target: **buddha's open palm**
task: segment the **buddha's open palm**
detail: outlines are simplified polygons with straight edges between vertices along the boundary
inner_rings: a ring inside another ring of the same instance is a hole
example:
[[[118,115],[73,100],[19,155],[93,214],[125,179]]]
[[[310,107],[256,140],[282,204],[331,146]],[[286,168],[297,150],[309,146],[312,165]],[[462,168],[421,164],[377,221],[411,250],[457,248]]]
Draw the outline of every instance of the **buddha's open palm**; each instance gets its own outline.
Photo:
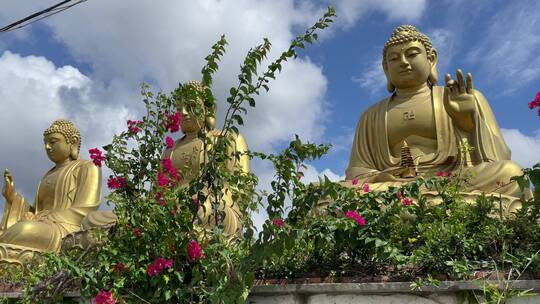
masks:
[[[476,108],[476,103],[474,93],[473,79],[471,73],[468,73],[466,79],[459,68],[456,72],[456,80],[452,79],[451,74],[446,74],[445,79],[446,86],[449,91],[445,98],[445,107],[449,115],[454,119],[460,120],[472,113],[474,113]]]
[[[7,203],[11,203],[14,200],[15,196],[15,187],[14,183],[13,178],[10,172],[6,169],[4,173],[4,186],[2,192],[2,194],[5,198]]]

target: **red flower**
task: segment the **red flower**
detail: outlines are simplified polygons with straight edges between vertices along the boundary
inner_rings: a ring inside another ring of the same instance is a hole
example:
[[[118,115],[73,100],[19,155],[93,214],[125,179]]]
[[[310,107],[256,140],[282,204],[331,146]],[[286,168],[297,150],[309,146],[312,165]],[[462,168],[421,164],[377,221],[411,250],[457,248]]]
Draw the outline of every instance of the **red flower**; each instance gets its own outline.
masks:
[[[355,178],[354,179],[353,178],[351,182],[352,184],[353,185],[357,185],[359,181],[359,180]]]
[[[141,236],[141,232],[140,228],[134,228],[132,232],[135,237],[139,237]]]
[[[345,214],[346,217],[352,219],[356,221],[359,226],[363,226],[367,224],[366,223],[363,217],[355,211],[353,210],[348,210]]]
[[[128,120],[127,123],[128,127],[128,131],[133,134],[136,134],[142,130],[138,127],[145,122],[141,121],[136,121]]]
[[[175,114],[166,114],[167,117],[166,128],[168,130],[172,133],[176,132],[180,130],[181,120],[182,122],[182,117],[180,112],[176,112]]]
[[[280,219],[275,219],[272,221],[273,225],[274,225],[280,228],[284,226],[285,225],[285,221],[283,219],[279,218]]]
[[[402,204],[405,206],[410,206],[412,204],[413,200],[409,198],[406,198],[402,200]]]
[[[159,205],[164,206],[166,203],[161,192],[157,192],[156,195],[155,199],[156,199],[159,204]]]
[[[113,295],[111,291],[100,290],[99,292],[94,299],[93,303],[94,302],[96,304],[115,304],[116,302],[113,297]]]
[[[167,148],[170,149],[172,149],[174,146],[174,140],[169,136],[167,136],[165,140]]]
[[[118,272],[122,272],[126,270],[126,266],[122,263],[118,263],[113,265],[113,269]]]
[[[452,172],[450,172],[438,171],[436,174],[437,177],[452,177]]]
[[[365,193],[369,192],[370,191],[369,184],[365,183],[362,188]]]
[[[201,208],[201,204],[198,199],[198,197],[194,197],[193,200],[193,205],[194,203],[197,207],[197,211],[198,210]]]
[[[124,177],[122,177],[114,178],[113,176],[109,176],[107,183],[108,188],[112,190],[117,189],[123,188],[126,184],[126,181]]]
[[[99,167],[101,167],[103,160],[104,162],[106,158],[103,156],[101,151],[97,148],[89,149],[90,157],[95,165]]]
[[[168,260],[160,257],[161,258],[158,258],[153,262],[147,266],[147,274],[152,277],[157,275],[163,270],[168,268],[172,268],[173,264],[173,260],[172,259]]]
[[[162,160],[162,164],[164,171],[168,173],[174,180],[178,181],[182,178],[178,175],[177,170],[172,164],[172,162],[170,158],[165,158],[163,159]]]
[[[399,190],[396,194],[397,197],[400,201],[403,197],[402,194]]]
[[[533,101],[529,102],[528,105],[529,109],[533,109],[537,107],[540,107],[540,92],[537,92],[535,97]],[[538,111],[538,112],[540,116],[540,108]]]
[[[203,255],[202,252],[201,246],[194,240],[190,240],[187,246],[187,250],[188,260],[191,262],[195,262],[201,259]]]
[[[167,176],[160,172],[158,172],[157,179],[158,185],[161,187],[165,187],[169,182],[169,178]]]

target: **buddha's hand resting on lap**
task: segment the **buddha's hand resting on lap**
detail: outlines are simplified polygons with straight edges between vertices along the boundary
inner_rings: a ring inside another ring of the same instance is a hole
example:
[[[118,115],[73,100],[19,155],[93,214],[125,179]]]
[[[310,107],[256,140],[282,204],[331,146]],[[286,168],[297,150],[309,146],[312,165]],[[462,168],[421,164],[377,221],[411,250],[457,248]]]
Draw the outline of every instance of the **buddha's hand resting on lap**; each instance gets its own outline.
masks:
[[[447,112],[456,123],[464,130],[470,130],[474,126],[472,117],[476,110],[476,98],[474,94],[474,90],[473,81],[471,73],[468,73],[466,79],[464,77],[462,72],[459,68],[456,72],[456,76],[457,80],[452,79],[451,74],[446,74],[445,79],[446,87],[449,92],[445,95],[444,104]]]
[[[10,204],[15,198],[15,194],[16,194],[13,178],[10,172],[6,169],[4,173],[4,186],[2,192],[2,194],[6,200],[6,203]]]

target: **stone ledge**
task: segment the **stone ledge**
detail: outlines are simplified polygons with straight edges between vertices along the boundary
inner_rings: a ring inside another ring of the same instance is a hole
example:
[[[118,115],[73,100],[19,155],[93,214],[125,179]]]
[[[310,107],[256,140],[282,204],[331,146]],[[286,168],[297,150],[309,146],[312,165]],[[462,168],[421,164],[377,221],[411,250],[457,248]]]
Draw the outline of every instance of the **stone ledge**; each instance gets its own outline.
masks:
[[[251,295],[283,294],[318,294],[322,293],[329,294],[365,294],[388,293],[410,293],[414,294],[448,292],[452,292],[470,290],[482,290],[483,283],[482,279],[477,281],[441,281],[439,286],[423,286],[418,290],[412,290],[410,286],[412,282],[394,282],[372,283],[325,283],[270,285],[262,285],[253,287]],[[508,282],[510,289],[521,290],[529,290],[540,292],[540,280],[517,280]],[[506,283],[491,280],[487,283],[494,284],[498,284],[501,288]]]

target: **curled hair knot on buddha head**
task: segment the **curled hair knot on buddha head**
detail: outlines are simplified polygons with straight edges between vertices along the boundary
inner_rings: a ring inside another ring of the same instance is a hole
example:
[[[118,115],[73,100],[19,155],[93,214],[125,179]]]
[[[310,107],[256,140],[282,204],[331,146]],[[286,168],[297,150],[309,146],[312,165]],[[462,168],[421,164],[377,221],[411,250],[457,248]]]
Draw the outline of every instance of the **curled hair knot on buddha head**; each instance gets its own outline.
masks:
[[[431,86],[435,85],[438,79],[438,73],[436,68],[437,50],[433,47],[432,42],[429,37],[417,30],[415,26],[411,25],[401,25],[395,28],[390,37],[384,45],[382,53],[382,64],[385,71],[387,67],[386,62],[386,57],[388,48],[395,45],[407,43],[414,41],[420,42],[425,48],[428,60],[432,63],[432,68],[429,76],[428,81]],[[387,87],[389,91],[394,92],[395,88],[389,79]]]
[[[81,143],[81,138],[79,130],[75,126],[72,122],[66,119],[57,119],[43,132],[43,136],[50,135],[48,134],[58,133],[63,135],[67,143],[72,145],[72,149],[70,153],[70,158],[74,160],[78,159]]]

